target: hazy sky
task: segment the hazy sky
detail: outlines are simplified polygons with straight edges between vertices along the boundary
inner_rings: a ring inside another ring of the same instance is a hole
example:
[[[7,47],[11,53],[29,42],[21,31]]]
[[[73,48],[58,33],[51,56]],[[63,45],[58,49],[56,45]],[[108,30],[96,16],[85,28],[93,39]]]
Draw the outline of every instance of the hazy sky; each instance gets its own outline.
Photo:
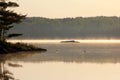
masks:
[[[81,16],[85,17],[92,16],[120,16],[120,0],[20,0],[16,1],[18,2],[20,6],[20,7],[16,9],[21,13],[27,14],[29,16],[37,16],[44,17],[55,18],[72,17],[77,17]]]

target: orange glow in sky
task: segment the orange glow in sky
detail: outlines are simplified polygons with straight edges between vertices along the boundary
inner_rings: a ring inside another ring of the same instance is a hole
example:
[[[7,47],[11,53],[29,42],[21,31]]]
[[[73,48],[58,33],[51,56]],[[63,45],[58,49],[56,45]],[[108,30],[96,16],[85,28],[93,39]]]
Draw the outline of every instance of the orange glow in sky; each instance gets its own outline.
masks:
[[[20,6],[17,10],[18,12],[23,14],[23,13],[28,15],[29,16],[37,16],[42,17],[55,18],[72,17],[76,17],[81,16],[85,17],[92,16],[120,16],[120,0],[18,0],[18,1],[16,0],[16,2],[18,2]]]

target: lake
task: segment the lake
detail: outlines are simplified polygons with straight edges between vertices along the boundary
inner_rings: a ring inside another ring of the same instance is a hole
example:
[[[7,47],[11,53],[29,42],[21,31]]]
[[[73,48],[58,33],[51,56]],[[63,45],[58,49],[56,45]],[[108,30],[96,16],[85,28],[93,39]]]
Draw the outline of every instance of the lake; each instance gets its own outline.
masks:
[[[12,76],[16,79],[23,80],[120,80],[120,75],[119,77],[120,71],[120,43],[92,43],[94,42],[90,43],[66,43],[47,43],[44,42],[40,43],[30,43],[38,47],[45,48],[49,51],[45,52],[23,52],[15,54],[0,55],[0,62],[1,64],[0,69],[1,67],[0,73],[7,70],[14,74],[10,76]],[[2,77],[1,80],[3,79]]]

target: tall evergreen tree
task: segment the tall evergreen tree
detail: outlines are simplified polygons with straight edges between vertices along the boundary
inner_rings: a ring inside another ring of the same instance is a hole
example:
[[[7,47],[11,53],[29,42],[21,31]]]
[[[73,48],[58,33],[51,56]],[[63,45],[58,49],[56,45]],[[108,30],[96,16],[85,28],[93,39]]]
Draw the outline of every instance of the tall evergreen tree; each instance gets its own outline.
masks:
[[[0,0],[0,41],[5,41],[7,37],[8,38],[18,36],[22,35],[21,34],[15,33],[11,34],[7,34],[8,31],[12,28],[13,28],[12,24],[14,23],[18,23],[22,21],[23,18],[24,20],[25,16],[26,15],[19,14],[7,8],[9,8],[13,7],[11,8],[18,7],[20,6],[15,2],[13,2],[5,0]]]

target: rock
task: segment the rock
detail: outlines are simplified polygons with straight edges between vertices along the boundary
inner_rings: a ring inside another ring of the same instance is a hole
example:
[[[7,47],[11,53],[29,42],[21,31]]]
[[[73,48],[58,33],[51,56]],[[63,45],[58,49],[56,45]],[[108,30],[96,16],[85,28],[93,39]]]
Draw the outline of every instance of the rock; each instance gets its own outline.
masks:
[[[66,41],[61,41],[61,43],[80,43],[77,41],[73,40],[70,40]]]

